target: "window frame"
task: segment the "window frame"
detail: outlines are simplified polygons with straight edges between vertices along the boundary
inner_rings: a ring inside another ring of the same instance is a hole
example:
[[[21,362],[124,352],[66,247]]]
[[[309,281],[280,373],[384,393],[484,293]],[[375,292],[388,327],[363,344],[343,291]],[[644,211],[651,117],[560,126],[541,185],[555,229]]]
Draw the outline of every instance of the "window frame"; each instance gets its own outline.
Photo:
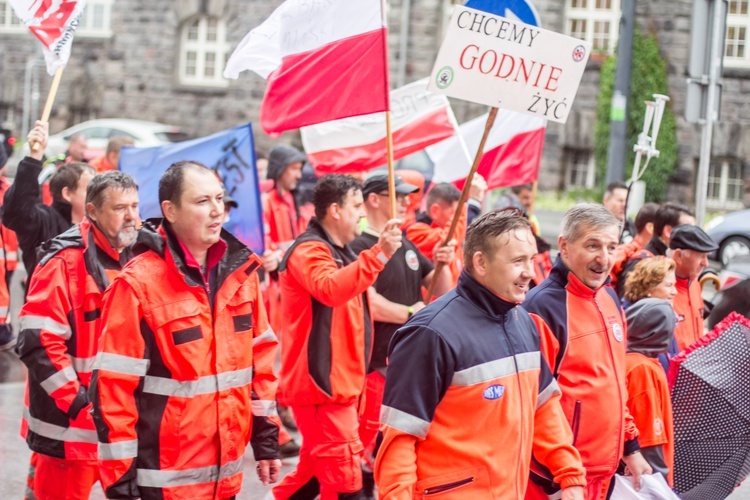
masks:
[[[741,160],[734,158],[713,158],[710,164],[709,169],[706,198],[706,207],[714,209],[719,209],[738,210],[744,208],[743,197],[744,199],[744,183],[743,174],[744,166]],[[730,184],[733,184],[738,187],[740,195],[738,199],[728,199],[728,195]],[[736,166],[739,171],[739,176],[730,178],[729,173],[731,166]],[[718,186],[718,196],[712,196],[712,192]],[[716,172],[717,167],[719,170],[717,177]]]
[[[750,0],[730,0],[727,13],[723,61],[725,67],[750,69]],[[728,56],[727,54],[730,49],[730,44],[729,34],[732,29],[737,30],[744,30],[744,38],[734,37],[731,41],[740,43],[733,43],[731,46],[737,47],[741,44],[743,49],[743,54],[741,57],[735,56]],[[739,5],[745,5],[745,13],[731,13],[732,3],[737,1]]]
[[[575,189],[592,189],[596,187],[596,170],[594,154],[592,150],[584,148],[566,148],[564,152],[564,190]],[[585,179],[583,184],[573,184],[572,179],[574,172],[582,172],[583,162],[578,161],[584,154],[587,159],[585,163],[586,168],[585,175]]]
[[[115,0],[87,0],[87,4],[83,14],[84,22],[88,25],[92,22],[87,14],[92,11],[95,6],[102,8],[103,25],[99,28],[95,28],[88,26],[79,25],[75,33],[76,38],[109,38],[113,36],[112,27],[112,11]],[[7,0],[0,0],[0,34],[24,34],[30,31],[16,16]]]
[[[588,41],[592,44],[592,52],[596,54],[604,54],[609,55],[614,53],[619,34],[619,27],[621,15],[621,0],[566,0],[564,14],[564,34],[575,37]],[[593,29],[597,22],[609,22],[609,32],[606,36],[608,43],[607,49],[601,49],[595,45],[595,34]],[[571,22],[572,20],[585,21],[586,27],[581,38],[580,33],[573,33],[571,29]],[[611,2],[609,9],[596,9],[597,1],[607,2]],[[574,6],[574,2],[578,4],[584,3],[586,7]]]
[[[224,88],[229,87],[229,80],[223,77],[223,71],[231,49],[227,37],[227,23],[223,18],[206,15],[197,15],[189,18],[180,26],[179,35],[178,81],[182,85],[195,87]],[[207,55],[214,54],[214,77],[205,77]],[[212,41],[207,40],[208,24],[211,20],[216,20],[216,40]],[[195,75],[187,75],[188,53],[195,53]],[[189,39],[190,31],[196,22],[198,22],[196,40]]]

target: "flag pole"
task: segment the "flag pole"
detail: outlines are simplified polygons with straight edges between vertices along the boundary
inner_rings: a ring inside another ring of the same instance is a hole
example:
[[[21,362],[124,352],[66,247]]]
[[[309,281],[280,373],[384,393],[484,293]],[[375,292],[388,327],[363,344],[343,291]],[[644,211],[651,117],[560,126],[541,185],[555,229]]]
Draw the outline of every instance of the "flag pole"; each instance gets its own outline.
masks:
[[[485,143],[494,124],[498,110],[497,106],[490,109],[490,111],[485,126],[484,132],[471,168],[467,177],[459,198],[457,211],[453,218],[446,237],[440,246],[446,246],[453,238],[461,211],[468,197],[471,186],[472,179],[476,172],[483,156]],[[439,274],[444,266],[444,263],[438,262],[435,268],[432,280],[428,288],[426,299],[426,303],[429,303],[434,294],[434,290]]]
[[[50,117],[51,111],[59,86],[64,68],[64,66],[59,66],[56,71],[50,88],[41,119],[42,122],[48,122]],[[35,143],[31,150],[37,152],[40,147],[38,143]]]
[[[388,46],[388,36],[386,10],[386,0],[381,0],[381,18],[382,26],[386,27],[383,39],[384,69],[384,84],[387,102],[387,108],[385,112],[386,130],[387,163],[388,167],[388,186],[390,213],[390,218],[393,219],[397,217],[397,201],[395,189],[395,173],[393,149],[393,140],[390,107],[390,90],[389,69]]]

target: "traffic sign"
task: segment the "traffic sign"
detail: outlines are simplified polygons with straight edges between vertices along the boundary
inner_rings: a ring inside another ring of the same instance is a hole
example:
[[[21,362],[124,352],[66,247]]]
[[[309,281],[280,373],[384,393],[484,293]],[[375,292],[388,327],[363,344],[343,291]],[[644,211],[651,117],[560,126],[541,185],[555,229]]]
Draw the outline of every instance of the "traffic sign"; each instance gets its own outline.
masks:
[[[474,9],[517,20],[529,25],[541,27],[541,20],[539,15],[531,0],[467,0],[464,6]]]

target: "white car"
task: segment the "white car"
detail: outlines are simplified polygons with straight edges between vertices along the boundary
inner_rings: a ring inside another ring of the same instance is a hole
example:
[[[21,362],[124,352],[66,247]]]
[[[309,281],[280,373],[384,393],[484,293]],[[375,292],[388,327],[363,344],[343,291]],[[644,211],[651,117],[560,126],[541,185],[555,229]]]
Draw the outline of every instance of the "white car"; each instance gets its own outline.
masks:
[[[88,147],[86,156],[91,159],[104,154],[109,139],[116,136],[126,136],[132,138],[136,146],[145,147],[186,140],[190,138],[187,134],[178,127],[154,122],[130,119],[97,119],[80,123],[58,133],[50,136],[46,153],[47,158],[64,153],[67,149],[69,139],[73,134],[82,133],[87,139]],[[24,144],[22,151],[21,158],[27,155],[29,150],[28,144]]]

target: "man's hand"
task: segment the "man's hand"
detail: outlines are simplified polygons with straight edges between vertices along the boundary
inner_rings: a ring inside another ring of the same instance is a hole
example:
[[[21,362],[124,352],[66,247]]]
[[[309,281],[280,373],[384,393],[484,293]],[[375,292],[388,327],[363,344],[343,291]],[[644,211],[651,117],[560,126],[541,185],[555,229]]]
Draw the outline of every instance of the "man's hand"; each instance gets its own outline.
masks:
[[[280,263],[280,259],[277,252],[271,250],[267,250],[262,254],[263,267],[266,272],[273,272],[277,270]]]
[[[433,250],[433,260],[435,264],[441,262],[446,265],[450,264],[455,258],[455,248],[458,242],[454,239],[449,241],[447,245],[443,246],[442,247],[440,242]]]
[[[625,475],[632,475],[633,479],[633,486],[636,491],[640,491],[640,477],[644,474],[652,474],[653,472],[651,467],[639,451],[630,455],[626,456],[622,459],[626,466],[625,471]]]
[[[419,301],[417,302],[411,306],[413,309],[414,313],[416,313],[418,312],[425,307],[425,303],[423,301]]]
[[[261,460],[257,463],[256,468],[257,473],[260,480],[264,486],[271,484],[276,483],[279,477],[280,470],[282,465],[280,459],[274,459],[272,460]]]
[[[37,160],[41,161],[47,147],[49,135],[47,122],[40,121],[36,121],[35,126],[29,133],[27,136],[27,141],[30,147],[30,151],[29,156]]]
[[[562,490],[561,500],[584,500],[584,488],[581,486],[572,486],[574,487],[569,487]]]
[[[402,246],[402,233],[400,228],[402,221],[398,219],[391,219],[386,224],[384,229],[381,233],[378,242],[379,247],[390,257]]]
[[[470,184],[469,198],[474,199],[482,203],[488,186],[487,185],[486,181],[480,174],[476,173],[472,179],[471,186]]]

